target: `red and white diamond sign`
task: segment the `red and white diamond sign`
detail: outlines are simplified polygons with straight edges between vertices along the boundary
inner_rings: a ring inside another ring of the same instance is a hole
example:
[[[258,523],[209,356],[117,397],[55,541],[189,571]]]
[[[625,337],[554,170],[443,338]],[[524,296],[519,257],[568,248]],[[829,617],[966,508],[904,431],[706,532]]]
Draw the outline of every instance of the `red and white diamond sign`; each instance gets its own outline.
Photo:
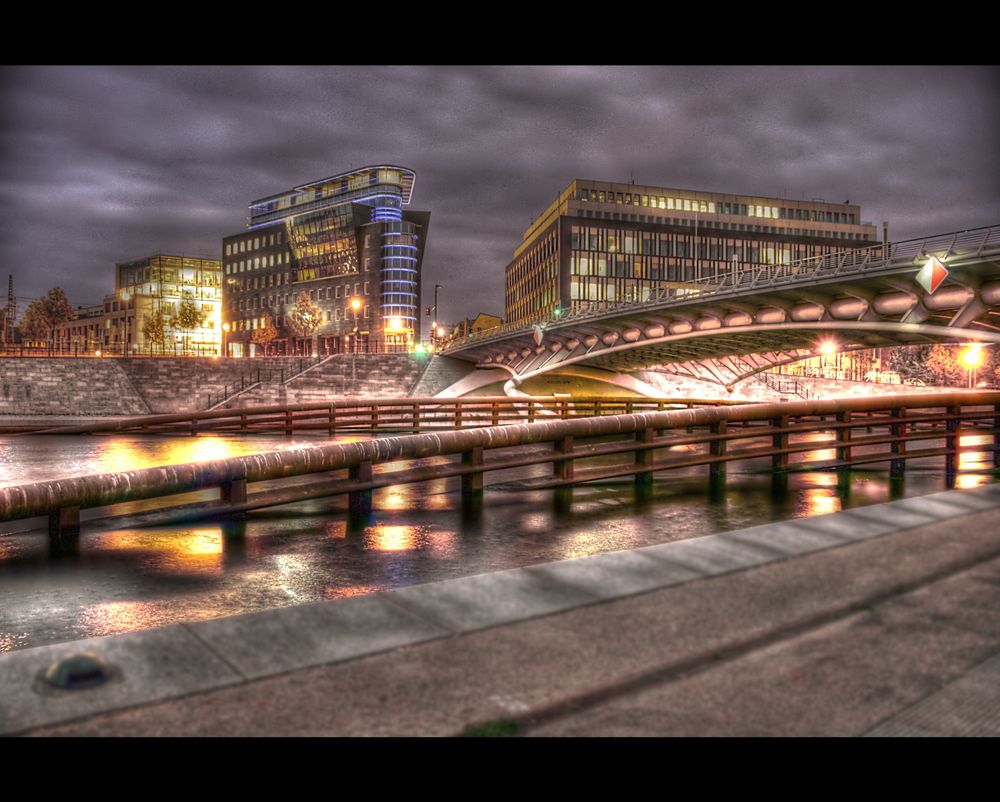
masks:
[[[543,330],[540,325],[535,324],[533,327],[533,336],[536,346],[540,346],[543,338]]]
[[[916,280],[929,294],[933,294],[949,274],[949,272],[946,268],[937,258],[932,256],[928,260],[916,276]]]

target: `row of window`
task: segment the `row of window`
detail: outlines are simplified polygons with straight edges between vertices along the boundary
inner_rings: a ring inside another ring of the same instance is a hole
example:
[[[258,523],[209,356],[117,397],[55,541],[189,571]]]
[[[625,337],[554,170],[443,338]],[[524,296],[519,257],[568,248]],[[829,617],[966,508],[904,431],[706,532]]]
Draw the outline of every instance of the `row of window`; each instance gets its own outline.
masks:
[[[325,310],[321,314],[321,324],[332,322],[344,322],[353,323],[355,319],[354,309],[347,307],[342,310],[338,307],[331,312]],[[229,321],[230,331],[248,331],[266,327],[267,316],[256,318],[246,318]],[[368,304],[358,311],[357,319],[371,319],[371,308]],[[288,315],[278,315],[273,317],[277,326],[288,326]],[[270,308],[266,304],[262,304],[251,309],[261,309]],[[246,311],[241,308],[239,311]]]
[[[653,208],[714,214],[733,215],[774,219],[789,219],[848,224],[857,224],[857,215],[851,213],[795,208],[774,207],[769,205],[720,202],[622,192],[609,192],[587,189],[580,189],[577,198],[583,202],[612,203]]]
[[[289,253],[277,253],[253,258],[225,264],[225,272],[227,275],[270,267],[285,265],[289,264]]]
[[[225,255],[232,255],[238,253],[243,253],[247,251],[258,250],[263,247],[272,247],[283,242],[283,232],[279,231],[269,235],[259,236],[248,238],[234,242],[227,243],[225,247]]]

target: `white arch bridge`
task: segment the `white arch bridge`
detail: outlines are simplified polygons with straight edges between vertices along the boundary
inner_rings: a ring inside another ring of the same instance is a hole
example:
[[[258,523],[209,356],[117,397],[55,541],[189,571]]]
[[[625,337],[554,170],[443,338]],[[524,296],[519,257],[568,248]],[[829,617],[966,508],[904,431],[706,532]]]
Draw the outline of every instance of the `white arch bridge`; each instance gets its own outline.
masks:
[[[523,381],[555,371],[607,377],[661,365],[678,374],[705,379],[706,373],[728,389],[743,379],[771,367],[813,357],[823,340],[834,337],[838,351],[945,342],[1000,343],[1000,225],[869,247],[798,262],[743,270],[661,289],[658,296],[645,301],[580,305],[557,318],[539,322],[542,343],[536,345],[534,325],[504,326],[467,339],[444,350],[443,355],[470,362],[492,374],[457,383],[446,395],[468,392],[475,386],[497,381],[497,370],[508,376],[504,390],[512,395]],[[931,256],[937,257],[949,272],[947,278],[930,294],[917,282],[917,275]]]

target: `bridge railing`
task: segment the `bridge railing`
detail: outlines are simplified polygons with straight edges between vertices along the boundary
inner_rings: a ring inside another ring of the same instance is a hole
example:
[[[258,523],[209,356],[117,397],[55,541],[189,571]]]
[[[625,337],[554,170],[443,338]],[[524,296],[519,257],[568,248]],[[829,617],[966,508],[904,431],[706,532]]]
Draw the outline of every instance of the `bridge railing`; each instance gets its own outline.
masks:
[[[187,505],[173,510],[198,519],[344,494],[352,514],[369,514],[374,488],[460,477],[463,497],[476,500],[482,492],[484,472],[550,464],[551,476],[520,480],[517,489],[563,488],[590,481],[634,476],[638,488],[647,488],[656,472],[707,465],[709,485],[724,482],[729,462],[769,459],[776,484],[784,483],[793,471],[836,470],[846,477],[853,466],[888,463],[890,478],[902,478],[908,460],[943,457],[946,486],[952,486],[960,471],[999,472],[1000,392],[829,400],[689,409],[538,422],[340,443],[0,488],[0,522],[47,516],[53,545],[66,544],[79,529],[80,510],[219,488],[219,501]],[[398,464],[405,461],[450,456],[458,460],[418,466]],[[279,481],[310,474],[319,475],[316,482],[281,485]],[[248,496],[248,483],[271,482],[267,489]],[[963,463],[963,457],[976,451],[989,459]],[[334,471],[347,471],[347,476],[330,478]],[[970,434],[982,442],[964,442]]]
[[[263,434],[324,433],[331,435],[365,432],[414,432],[502,425],[550,419],[560,419],[664,410],[674,408],[741,403],[726,399],[617,397],[501,397],[466,397],[457,398],[413,397],[375,400],[350,398],[334,401],[236,408],[124,418],[104,422],[52,427],[41,424],[0,427],[0,434],[88,434],[131,433],[177,435],[193,435],[209,433]]]
[[[932,254],[945,259],[959,252],[980,255],[987,249],[1000,246],[1000,226],[991,226],[920,238],[842,251],[781,264],[757,266],[735,270],[723,270],[685,282],[686,287],[658,288],[646,297],[601,302],[579,303],[540,323],[553,323],[624,311],[637,311],[671,301],[687,301],[695,298],[799,282],[811,282],[827,276],[847,276],[878,270],[907,259],[919,261]],[[531,333],[532,324],[505,324],[497,328],[471,336],[455,344],[455,348],[488,342],[513,333]]]

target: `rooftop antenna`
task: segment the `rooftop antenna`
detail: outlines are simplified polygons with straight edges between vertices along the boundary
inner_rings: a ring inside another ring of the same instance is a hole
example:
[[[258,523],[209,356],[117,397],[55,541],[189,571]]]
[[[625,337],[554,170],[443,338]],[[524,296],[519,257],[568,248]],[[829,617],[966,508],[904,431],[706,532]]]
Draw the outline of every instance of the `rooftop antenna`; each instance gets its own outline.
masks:
[[[630,185],[634,185],[634,177],[633,172],[630,168],[629,175],[629,183]]]
[[[12,274],[9,274],[8,287],[7,316],[12,326],[15,319],[16,319],[16,302],[13,287],[13,279]]]

